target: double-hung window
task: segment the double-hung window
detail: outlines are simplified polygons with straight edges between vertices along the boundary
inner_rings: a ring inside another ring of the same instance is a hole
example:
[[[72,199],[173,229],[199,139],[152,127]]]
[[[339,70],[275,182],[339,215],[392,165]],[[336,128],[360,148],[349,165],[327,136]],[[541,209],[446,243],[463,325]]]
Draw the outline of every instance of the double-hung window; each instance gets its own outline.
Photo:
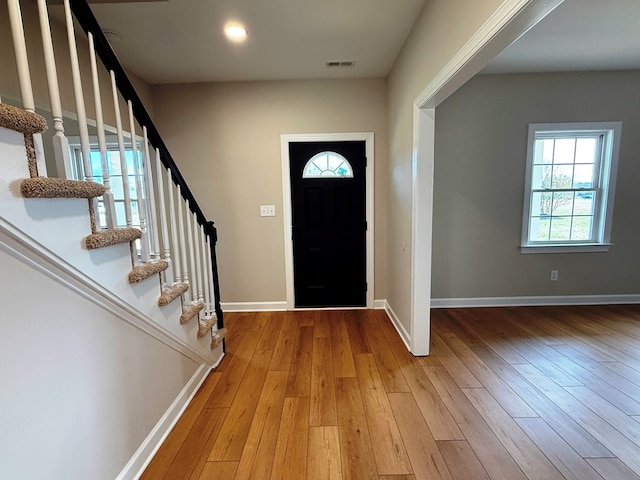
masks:
[[[114,199],[116,226],[121,228],[126,227],[125,202],[124,197],[123,174],[121,166],[119,147],[115,136],[107,136],[107,164],[111,188]],[[125,155],[132,213],[132,227],[140,228],[138,209],[138,194],[136,190],[136,172],[133,151],[130,140],[125,138]],[[100,183],[104,182],[101,157],[96,138],[91,138],[89,164],[92,171],[93,181]],[[79,138],[70,137],[70,144],[73,174],[76,179],[83,179],[83,169],[82,153]],[[102,226],[106,226],[106,216],[102,196],[97,200],[98,214],[98,223]],[[137,139],[138,163],[139,161],[141,144]]]
[[[529,129],[521,251],[527,253],[606,251],[610,245],[611,225],[621,127],[621,122],[566,124],[530,124]]]

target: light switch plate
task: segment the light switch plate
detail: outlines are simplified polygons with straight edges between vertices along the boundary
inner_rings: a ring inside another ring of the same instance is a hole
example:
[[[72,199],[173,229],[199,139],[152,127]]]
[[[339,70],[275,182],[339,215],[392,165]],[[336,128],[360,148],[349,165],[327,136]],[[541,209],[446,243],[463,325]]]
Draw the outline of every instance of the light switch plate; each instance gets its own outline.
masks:
[[[274,217],[275,215],[275,205],[261,205],[260,208],[260,215],[263,217]]]

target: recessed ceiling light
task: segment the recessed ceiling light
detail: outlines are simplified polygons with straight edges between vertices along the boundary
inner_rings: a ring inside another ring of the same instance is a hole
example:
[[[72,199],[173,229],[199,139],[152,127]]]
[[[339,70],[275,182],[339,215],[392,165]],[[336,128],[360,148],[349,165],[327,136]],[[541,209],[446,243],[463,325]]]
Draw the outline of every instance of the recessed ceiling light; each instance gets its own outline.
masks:
[[[224,30],[226,37],[231,41],[237,43],[243,42],[247,37],[247,30],[245,26],[241,24],[237,23],[229,23],[225,25]]]

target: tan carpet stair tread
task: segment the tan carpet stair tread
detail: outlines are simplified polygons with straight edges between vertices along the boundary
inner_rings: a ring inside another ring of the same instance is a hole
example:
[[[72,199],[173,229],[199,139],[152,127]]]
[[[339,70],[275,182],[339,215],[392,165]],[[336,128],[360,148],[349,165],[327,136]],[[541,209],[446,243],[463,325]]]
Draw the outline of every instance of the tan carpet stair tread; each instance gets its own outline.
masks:
[[[124,228],[120,229],[110,229],[104,230],[91,234],[85,238],[86,249],[96,249],[123,243],[128,243],[136,240],[141,237],[141,230],[134,228]]]
[[[150,262],[134,267],[129,274],[128,279],[130,284],[137,283],[161,272],[166,270],[169,266],[167,262],[163,260],[161,260],[154,262]]]
[[[158,306],[166,306],[181,295],[185,293],[189,288],[188,284],[184,283],[176,283],[169,287],[164,288],[161,295],[158,300]]]
[[[183,307],[183,311],[180,320],[180,324],[184,325],[188,323],[192,319],[197,316],[202,309],[204,309],[204,302],[196,302],[198,303],[193,303],[187,306]]]
[[[199,328],[197,336],[199,340],[204,337],[207,333],[211,331],[211,329],[217,322],[217,318],[214,314],[214,316],[204,319],[199,322]]]
[[[38,114],[26,111],[20,108],[10,105],[0,103],[0,126],[9,129],[29,135],[44,132],[47,128],[46,120]]]
[[[20,186],[22,196],[28,198],[95,198],[104,194],[105,190],[104,186],[98,183],[86,181],[80,181],[56,178],[40,177],[36,177],[23,180]]]
[[[213,350],[220,345],[220,344],[225,337],[227,333],[227,328],[223,328],[212,334],[211,344],[210,345],[210,349]]]

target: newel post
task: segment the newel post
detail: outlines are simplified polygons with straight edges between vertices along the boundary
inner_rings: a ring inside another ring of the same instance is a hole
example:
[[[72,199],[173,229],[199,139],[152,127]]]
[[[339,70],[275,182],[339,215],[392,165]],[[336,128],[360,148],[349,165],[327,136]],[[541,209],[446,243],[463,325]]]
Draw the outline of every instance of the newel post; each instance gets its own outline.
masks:
[[[224,328],[223,313],[220,301],[220,290],[218,274],[218,269],[216,252],[217,238],[217,230],[213,221],[208,221],[206,224],[206,233],[209,237],[210,241],[210,247],[211,251],[213,283],[215,300],[214,298],[214,306],[217,317],[217,326],[218,330]]]

